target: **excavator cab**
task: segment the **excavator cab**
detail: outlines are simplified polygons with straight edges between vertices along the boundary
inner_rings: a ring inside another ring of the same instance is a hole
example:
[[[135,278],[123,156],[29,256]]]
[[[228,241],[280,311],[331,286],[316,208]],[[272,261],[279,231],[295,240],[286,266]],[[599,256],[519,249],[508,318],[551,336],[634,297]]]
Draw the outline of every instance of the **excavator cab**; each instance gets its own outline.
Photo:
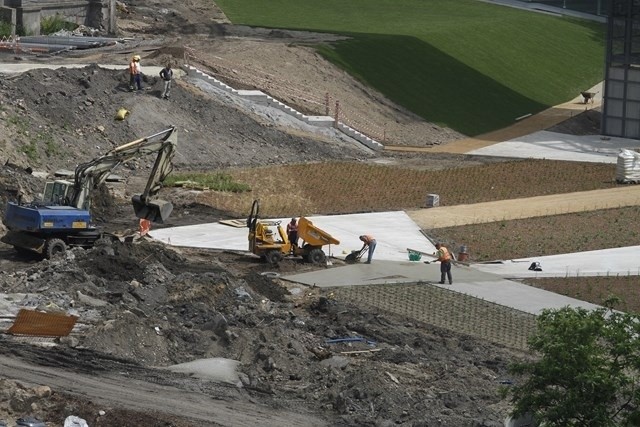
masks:
[[[48,204],[56,204],[61,205],[68,204],[69,199],[73,192],[74,183],[66,180],[54,180],[56,181],[46,182],[44,191],[43,196],[43,203]]]

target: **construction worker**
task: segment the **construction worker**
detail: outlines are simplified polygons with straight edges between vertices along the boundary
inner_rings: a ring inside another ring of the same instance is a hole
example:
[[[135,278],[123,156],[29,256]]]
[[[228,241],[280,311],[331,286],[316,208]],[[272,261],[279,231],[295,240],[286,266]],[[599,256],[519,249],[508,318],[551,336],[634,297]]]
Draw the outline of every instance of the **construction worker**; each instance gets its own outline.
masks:
[[[364,248],[368,248],[368,255],[367,260],[364,264],[370,264],[372,260],[373,254],[375,250],[377,242],[373,236],[369,235],[363,235],[359,236],[359,238],[363,243],[363,245],[360,251],[362,252],[366,249]]]
[[[161,96],[162,99],[169,99],[171,88],[173,73],[170,62],[160,72],[160,76],[164,83],[164,89]]]
[[[290,242],[292,246],[291,245],[291,250],[293,253],[294,247],[298,247],[298,227],[297,222],[295,218],[292,218],[290,222],[287,225],[287,235]]]
[[[450,285],[452,284],[451,263],[452,257],[449,251],[445,246],[440,243],[436,243],[435,247],[438,251],[433,255],[437,256],[437,260],[435,260],[440,262],[441,278],[439,284],[445,284],[445,275]]]
[[[142,89],[141,81],[142,73],[141,69],[140,60],[141,59],[139,55],[134,55],[129,65],[130,81],[129,88],[131,92],[135,90],[134,84],[136,85],[138,90]]]

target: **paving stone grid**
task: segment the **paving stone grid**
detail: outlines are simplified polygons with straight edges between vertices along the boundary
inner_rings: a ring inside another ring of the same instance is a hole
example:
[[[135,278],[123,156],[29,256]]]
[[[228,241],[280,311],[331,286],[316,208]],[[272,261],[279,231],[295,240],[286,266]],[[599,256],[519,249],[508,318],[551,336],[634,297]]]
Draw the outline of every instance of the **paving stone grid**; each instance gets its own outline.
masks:
[[[338,299],[360,305],[365,305],[395,315],[401,316],[448,330],[472,336],[514,349],[527,350],[527,339],[536,332],[536,316],[510,308],[428,284],[409,284],[376,285],[329,288]]]

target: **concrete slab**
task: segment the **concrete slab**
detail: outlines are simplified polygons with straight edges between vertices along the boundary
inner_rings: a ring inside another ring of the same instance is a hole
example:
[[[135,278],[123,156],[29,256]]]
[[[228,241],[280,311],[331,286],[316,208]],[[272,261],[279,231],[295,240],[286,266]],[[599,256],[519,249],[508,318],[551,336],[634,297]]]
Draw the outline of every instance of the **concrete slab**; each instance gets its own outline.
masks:
[[[555,309],[567,306],[594,309],[599,306],[505,279],[498,275],[480,271],[472,267],[452,266],[453,285],[437,285],[440,277],[439,264],[425,264],[421,262],[409,262],[375,261],[371,264],[356,264],[300,274],[280,277],[284,280],[310,286],[325,288],[348,286],[386,284],[396,284],[400,286],[407,283],[428,282],[434,285],[528,313],[538,315],[545,309]]]
[[[570,276],[574,277],[581,276],[640,276],[640,246],[625,247],[547,256],[522,258],[518,259],[502,261],[494,263],[474,264],[473,269],[502,276],[508,278],[564,277]],[[539,262],[542,268],[541,272],[529,271],[528,268],[532,262]]]
[[[413,283],[420,281],[427,282],[437,282],[440,276],[439,265],[420,262],[379,260],[374,257],[374,261],[370,264],[359,263],[328,269],[280,277],[285,280],[309,286],[315,286],[325,288],[331,287],[382,284],[390,284]]]
[[[619,151],[623,148],[630,149],[640,149],[640,140],[610,137],[602,137],[598,135],[590,135],[580,136],[563,134],[546,131],[540,131],[521,137],[502,142],[467,152],[467,154],[487,156],[546,159],[616,164]]]
[[[5,63],[0,65],[0,74],[16,74],[25,72],[34,69],[51,69],[53,70],[61,68],[84,68],[91,64],[57,64],[23,63]],[[145,66],[143,62],[142,67],[143,73],[149,75],[157,76],[163,67],[155,66]],[[100,68],[112,70],[128,70],[128,64],[97,64]],[[179,78],[186,75],[185,71],[176,67],[177,68],[173,68],[174,78]]]
[[[377,245],[373,259],[403,261],[408,260],[407,248],[409,247],[429,253],[435,252],[435,248],[431,242],[421,234],[420,229],[404,211],[325,216],[314,216],[309,218],[315,225],[326,231],[339,240],[341,244],[324,247],[326,254],[338,258],[343,258],[353,250],[361,249],[362,244],[357,237],[363,234],[371,234],[377,239]],[[237,228],[217,223],[187,226],[159,229],[150,231],[151,237],[171,245],[190,247],[248,251],[247,228]],[[281,218],[281,222],[285,225],[291,218]]]

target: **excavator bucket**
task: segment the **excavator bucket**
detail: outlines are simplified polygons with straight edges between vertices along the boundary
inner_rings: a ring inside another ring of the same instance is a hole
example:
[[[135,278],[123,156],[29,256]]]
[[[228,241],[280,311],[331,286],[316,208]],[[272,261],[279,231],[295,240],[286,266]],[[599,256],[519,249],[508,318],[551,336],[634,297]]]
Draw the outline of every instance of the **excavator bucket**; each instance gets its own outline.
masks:
[[[173,207],[172,203],[164,200],[156,199],[149,201],[143,201],[139,195],[135,195],[132,199],[132,203],[136,217],[142,219],[146,219],[155,223],[164,223],[172,213]]]

